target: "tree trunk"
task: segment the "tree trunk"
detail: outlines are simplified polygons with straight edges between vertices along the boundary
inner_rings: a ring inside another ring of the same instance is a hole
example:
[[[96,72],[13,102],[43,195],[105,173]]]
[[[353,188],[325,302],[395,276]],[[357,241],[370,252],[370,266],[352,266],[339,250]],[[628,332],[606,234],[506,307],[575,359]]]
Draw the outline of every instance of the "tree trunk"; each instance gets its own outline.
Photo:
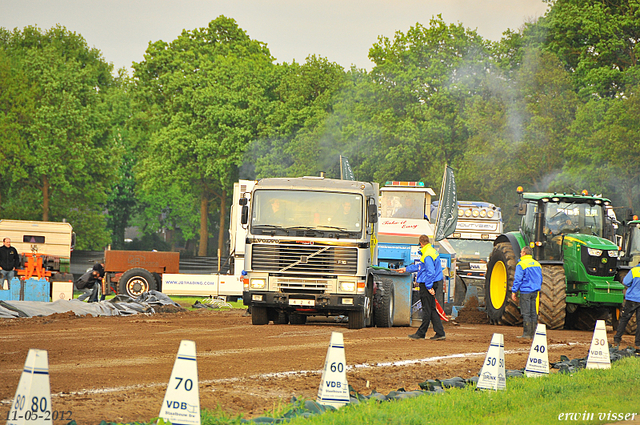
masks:
[[[43,178],[42,190],[43,198],[43,213],[42,220],[45,221],[49,221],[49,207],[50,201],[49,186],[48,179],[45,175]]]
[[[222,191],[220,203],[220,221],[218,241],[218,251],[222,257],[224,254],[224,245],[225,233],[226,203],[226,190],[223,189]]]
[[[201,195],[200,212],[200,241],[199,245],[198,256],[207,256],[208,240],[208,200],[204,191]]]

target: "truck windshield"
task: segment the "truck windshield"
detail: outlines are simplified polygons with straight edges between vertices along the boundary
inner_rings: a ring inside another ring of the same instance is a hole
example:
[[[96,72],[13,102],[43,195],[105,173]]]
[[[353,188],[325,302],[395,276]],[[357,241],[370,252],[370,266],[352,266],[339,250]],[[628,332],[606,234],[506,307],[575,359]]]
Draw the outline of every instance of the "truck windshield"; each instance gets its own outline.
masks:
[[[381,214],[382,218],[424,219],[425,215],[424,207],[425,201],[425,196],[423,192],[417,192],[413,193],[405,191],[401,192],[383,191],[381,198]]]
[[[493,242],[489,240],[469,240],[449,238],[448,240],[455,250],[457,260],[462,261],[467,261],[488,262],[491,253],[493,248]]]
[[[550,201],[546,206],[544,232],[553,235],[557,235],[571,233],[580,233],[602,237],[603,227],[603,211],[601,206],[585,204],[561,202],[555,203]]]
[[[251,229],[253,234],[260,229],[266,229],[277,233],[292,231],[344,232],[361,234],[363,225],[363,198],[361,194],[295,190],[265,190],[255,190],[252,198]]]

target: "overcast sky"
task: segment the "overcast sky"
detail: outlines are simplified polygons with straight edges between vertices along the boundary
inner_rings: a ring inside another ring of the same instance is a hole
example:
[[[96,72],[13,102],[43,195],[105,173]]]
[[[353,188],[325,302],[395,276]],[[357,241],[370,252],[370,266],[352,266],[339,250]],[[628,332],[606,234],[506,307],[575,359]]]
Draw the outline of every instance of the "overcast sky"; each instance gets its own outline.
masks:
[[[125,67],[130,68],[132,62],[140,62],[149,42],[160,40],[171,42],[185,29],[189,30],[205,26],[212,20],[221,15],[235,19],[251,38],[266,43],[277,62],[304,62],[306,57],[312,54],[320,55],[347,68],[353,64],[360,68],[372,69],[367,53],[379,36],[392,37],[396,31],[405,32],[418,22],[427,27],[431,17],[441,14],[446,23],[462,23],[465,27],[477,30],[482,37],[498,41],[505,29],[518,29],[526,22],[533,21],[545,13],[547,5],[540,0],[273,0],[13,0],[0,0],[0,27],[11,29],[32,25],[47,29],[58,24],[83,36],[91,46],[100,50],[107,61],[113,63],[116,68]]]

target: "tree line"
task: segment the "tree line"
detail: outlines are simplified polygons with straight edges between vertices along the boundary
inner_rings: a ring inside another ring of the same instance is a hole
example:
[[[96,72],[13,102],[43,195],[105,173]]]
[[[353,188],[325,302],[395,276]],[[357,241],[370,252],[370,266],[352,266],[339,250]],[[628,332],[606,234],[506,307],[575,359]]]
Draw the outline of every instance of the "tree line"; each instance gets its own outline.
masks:
[[[454,167],[459,199],[490,201],[503,208],[508,228],[517,227],[517,218],[512,212],[518,184],[528,191],[579,192],[584,189],[610,198],[614,205],[640,210],[640,72],[637,65],[640,31],[640,9],[638,1],[551,0],[545,15],[517,30],[506,29],[501,40],[492,43],[461,24],[448,24],[439,16],[388,37],[380,37],[369,51],[373,69],[344,68],[324,57],[311,55],[302,63],[276,63],[265,43],[253,39],[230,18],[219,16],[206,27],[183,31],[175,40],[150,42],[142,61],[133,64],[132,76],[123,69],[115,71],[98,49],[88,47],[82,36],[58,25],[46,31],[33,26],[12,30],[0,28],[0,218],[69,221],[78,235],[78,249],[129,248],[175,249],[182,246],[195,255],[215,255],[216,248],[224,250],[233,183],[239,179],[315,175],[324,170],[328,177],[339,178],[339,155],[347,156],[358,181],[419,180],[438,190],[445,164]],[[125,244],[125,227],[137,226],[144,236],[138,242]]]

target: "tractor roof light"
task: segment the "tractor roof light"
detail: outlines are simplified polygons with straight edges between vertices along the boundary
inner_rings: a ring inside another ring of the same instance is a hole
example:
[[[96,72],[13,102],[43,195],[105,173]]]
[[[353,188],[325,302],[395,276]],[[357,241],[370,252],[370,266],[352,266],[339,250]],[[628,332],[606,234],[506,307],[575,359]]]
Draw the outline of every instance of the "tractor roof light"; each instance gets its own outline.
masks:
[[[601,200],[597,200],[597,198],[594,202],[595,202],[595,204],[599,205],[603,202]]]
[[[638,220],[638,215],[633,215],[633,220]]]
[[[479,210],[475,209],[473,209],[472,213],[473,217],[478,217],[480,213],[479,214]]]
[[[387,181],[384,186],[393,186],[412,187],[424,187],[424,182],[406,181]]]
[[[487,212],[487,211],[483,209],[481,210],[480,211],[480,217],[484,218],[485,216],[486,218]]]
[[[609,201],[605,201],[604,204],[605,206],[609,206],[610,204],[610,202]]]
[[[470,217],[472,213],[472,210],[470,209],[465,211],[465,215],[466,217]]]
[[[491,210],[487,212],[487,216],[488,218],[492,218],[494,215],[495,214],[493,210]]]
[[[588,194],[589,194],[587,190],[585,189],[586,190],[582,190],[581,193],[582,196],[588,196]]]
[[[550,200],[554,202],[559,202],[560,200],[560,198],[556,197],[554,197]]]
[[[518,186],[516,190],[517,194],[519,194],[519,195],[523,193],[524,191],[523,187],[522,186]]]
[[[543,198],[541,199],[543,203],[548,203],[550,199],[548,198]]]
[[[463,217],[464,215],[464,210],[461,208],[459,208],[458,211],[458,215],[459,217]]]

